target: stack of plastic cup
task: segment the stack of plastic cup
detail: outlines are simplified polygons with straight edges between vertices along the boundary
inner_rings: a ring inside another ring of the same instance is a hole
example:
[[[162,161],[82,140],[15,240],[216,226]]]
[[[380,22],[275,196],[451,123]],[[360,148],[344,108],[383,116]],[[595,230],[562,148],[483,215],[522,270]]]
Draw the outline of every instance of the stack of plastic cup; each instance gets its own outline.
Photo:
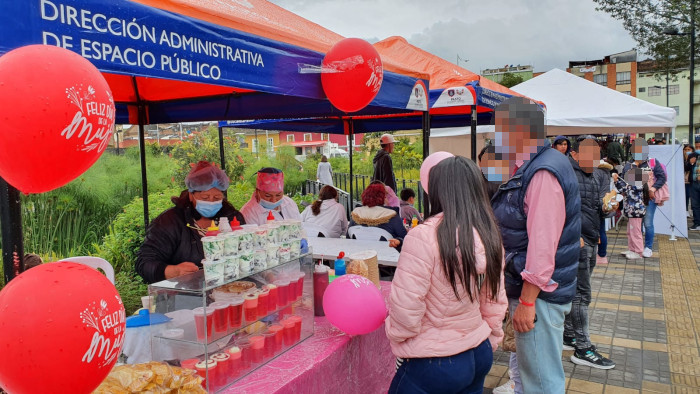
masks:
[[[290,282],[287,280],[279,280],[272,283],[276,286],[278,290],[277,299],[277,304],[279,308],[285,307],[289,302],[289,286]]]
[[[278,307],[278,289],[276,285],[274,284],[268,284],[263,287],[269,290],[268,307],[269,310],[272,311],[276,310]]]
[[[264,354],[264,358],[269,359],[275,356],[275,342],[276,332],[271,331],[269,329],[261,334],[264,338],[265,342],[264,347],[265,351]]]
[[[306,273],[302,272],[301,271],[298,275],[297,284],[297,290],[296,299],[301,299],[303,295],[304,285],[304,281],[306,277]]]
[[[300,341],[301,335],[302,318],[300,316],[296,315],[292,315],[287,319],[294,323],[293,336],[294,343]]]
[[[202,385],[208,384],[211,389],[216,389],[216,383],[218,383],[217,368],[217,362],[210,360],[204,360],[197,363],[195,367],[198,375],[205,379]],[[209,376],[208,382],[207,380],[207,371]]]
[[[231,374],[231,364],[230,355],[226,353],[217,353],[210,357],[210,359],[217,362],[218,376],[219,377],[217,386],[222,387],[226,385],[228,378]]]
[[[241,354],[241,371],[243,372],[248,370],[251,366],[252,358],[252,354],[251,341],[246,337],[242,337],[236,341],[236,345],[240,348]]]

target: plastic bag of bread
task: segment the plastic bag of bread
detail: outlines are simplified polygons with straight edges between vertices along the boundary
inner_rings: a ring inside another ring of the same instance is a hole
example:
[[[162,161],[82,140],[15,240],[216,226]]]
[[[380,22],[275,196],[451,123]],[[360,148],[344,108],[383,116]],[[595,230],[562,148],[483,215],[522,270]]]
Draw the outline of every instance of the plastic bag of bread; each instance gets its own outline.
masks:
[[[362,276],[368,278],[369,272],[368,266],[364,261],[360,260],[353,260],[347,264],[346,271],[347,274],[354,274]]]
[[[193,371],[171,366],[165,363],[154,362],[140,364],[116,366],[108,376],[94,392],[96,394],[127,394],[136,393],[167,394],[194,394],[207,393],[201,385],[204,380]]]

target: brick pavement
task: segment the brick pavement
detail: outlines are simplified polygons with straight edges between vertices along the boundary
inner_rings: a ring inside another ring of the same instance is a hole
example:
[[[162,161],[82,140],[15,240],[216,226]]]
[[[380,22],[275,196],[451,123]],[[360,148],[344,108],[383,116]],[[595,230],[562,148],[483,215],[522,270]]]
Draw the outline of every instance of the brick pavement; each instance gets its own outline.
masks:
[[[627,260],[619,254],[627,249],[626,225],[624,221],[608,232],[608,265],[595,267],[592,280],[593,300],[589,310],[591,339],[601,353],[611,358],[618,366],[608,371],[573,364],[569,359],[573,351],[563,351],[562,361],[567,378],[567,393],[700,393],[700,232],[691,232],[690,239],[679,238],[674,242],[664,235],[656,235],[653,258],[639,260]],[[494,363],[485,383],[485,394],[508,380],[508,352],[497,351],[494,355]]]

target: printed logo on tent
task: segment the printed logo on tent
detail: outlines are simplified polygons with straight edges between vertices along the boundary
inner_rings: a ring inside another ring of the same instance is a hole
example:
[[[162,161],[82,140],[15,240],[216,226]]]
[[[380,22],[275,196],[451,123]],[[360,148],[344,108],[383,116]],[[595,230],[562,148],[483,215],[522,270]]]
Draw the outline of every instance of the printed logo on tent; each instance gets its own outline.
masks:
[[[474,94],[471,90],[463,86],[459,86],[445,89],[438,98],[432,108],[474,105],[475,101]]]
[[[415,83],[410,96],[407,104],[405,109],[409,109],[421,111],[428,111],[428,103],[427,90],[423,82],[419,80]]]

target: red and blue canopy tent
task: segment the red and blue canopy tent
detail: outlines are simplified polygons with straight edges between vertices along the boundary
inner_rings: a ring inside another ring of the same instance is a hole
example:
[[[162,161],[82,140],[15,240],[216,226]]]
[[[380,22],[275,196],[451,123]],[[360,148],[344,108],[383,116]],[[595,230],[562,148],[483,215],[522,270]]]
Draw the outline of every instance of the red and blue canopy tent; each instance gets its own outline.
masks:
[[[490,124],[495,107],[507,98],[523,95],[410,44],[402,37],[394,36],[373,44],[384,60],[430,75],[429,94],[429,128],[461,127],[469,124],[472,128],[472,157],[476,158],[476,125]],[[323,118],[274,120],[260,119],[248,122],[238,122],[236,127],[247,127],[274,130],[297,131],[314,131],[328,133],[340,133],[343,127],[339,117],[332,116]],[[424,122],[418,112],[409,114],[371,115],[354,117],[354,131],[358,133],[397,130],[420,129]]]
[[[307,73],[302,70],[319,68],[326,52],[343,37],[264,0],[113,0],[32,0],[0,2],[0,55],[19,47],[32,44],[57,45],[73,51],[88,59],[101,71],[111,88],[117,111],[116,123],[139,124],[144,205],[144,221],[148,221],[144,128],[146,124],[189,121],[305,117],[349,117],[332,106],[323,93],[319,73]],[[428,87],[428,75],[384,60],[384,79],[378,94],[367,107],[353,114],[362,116],[413,112],[427,109],[427,100],[421,104],[411,97],[416,86]],[[12,252],[22,255],[20,201],[19,192],[1,181],[0,215],[6,278],[13,276]],[[352,122],[346,122],[345,130],[352,129]]]

